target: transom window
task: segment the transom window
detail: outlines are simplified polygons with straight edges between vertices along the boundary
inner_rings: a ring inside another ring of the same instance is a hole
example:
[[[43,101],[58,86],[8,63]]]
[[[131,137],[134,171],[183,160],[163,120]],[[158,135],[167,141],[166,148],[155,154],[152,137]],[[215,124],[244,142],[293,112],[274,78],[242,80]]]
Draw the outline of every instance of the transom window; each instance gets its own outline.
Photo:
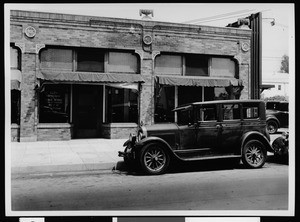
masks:
[[[93,48],[67,48],[49,47],[42,50],[40,54],[40,65],[41,69],[46,69],[68,71],[90,72],[94,72],[131,73],[139,73],[139,63],[138,56],[131,51],[108,51],[103,49]]]

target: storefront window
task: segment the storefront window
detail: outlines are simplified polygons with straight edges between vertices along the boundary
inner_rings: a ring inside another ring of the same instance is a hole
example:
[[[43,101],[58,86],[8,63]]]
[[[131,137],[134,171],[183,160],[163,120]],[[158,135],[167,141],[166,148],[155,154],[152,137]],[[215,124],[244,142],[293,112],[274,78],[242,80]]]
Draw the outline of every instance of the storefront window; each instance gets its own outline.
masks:
[[[77,50],[76,49],[77,55],[77,71],[94,72],[104,72],[104,51],[98,49],[94,49],[82,48]]]
[[[174,122],[174,112],[171,111],[175,108],[175,87],[173,86],[164,86],[160,85],[156,87],[155,104],[155,122]]]
[[[42,123],[65,123],[69,122],[69,112],[70,114],[69,106],[70,108],[69,90],[70,86],[62,84],[58,85],[50,84],[49,85],[45,85],[44,88],[40,94],[39,102],[39,122]]]
[[[111,123],[138,123],[138,91],[131,89],[120,88],[114,87],[106,86],[106,122]]]
[[[11,90],[11,123],[19,124],[20,120],[20,91],[18,90]]]
[[[214,99],[211,100],[225,100],[230,98],[228,93],[226,89],[224,88],[226,87],[216,87],[212,88],[214,92]]]

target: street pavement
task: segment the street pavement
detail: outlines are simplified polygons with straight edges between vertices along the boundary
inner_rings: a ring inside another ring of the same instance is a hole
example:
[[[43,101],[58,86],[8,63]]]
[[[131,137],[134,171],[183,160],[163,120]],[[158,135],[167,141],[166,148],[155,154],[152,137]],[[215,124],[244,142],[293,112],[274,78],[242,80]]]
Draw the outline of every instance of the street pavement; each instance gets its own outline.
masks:
[[[85,171],[104,170],[110,170],[122,168],[122,158],[118,156],[118,151],[123,151],[124,149],[123,145],[126,139],[73,139],[75,140],[63,141],[48,141],[26,142],[12,142],[10,146],[6,150],[6,166],[11,166],[11,174],[35,174],[44,173],[67,172]],[[277,137],[281,135],[281,131],[280,133],[271,136],[271,143]]]

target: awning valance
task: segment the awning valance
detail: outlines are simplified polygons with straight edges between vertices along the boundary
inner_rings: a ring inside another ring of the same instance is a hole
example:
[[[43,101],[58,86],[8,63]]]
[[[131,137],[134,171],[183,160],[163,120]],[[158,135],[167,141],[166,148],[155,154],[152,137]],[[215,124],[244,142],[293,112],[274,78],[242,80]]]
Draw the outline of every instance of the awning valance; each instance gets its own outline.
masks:
[[[233,78],[224,78],[208,77],[188,76],[183,76],[163,75],[157,75],[156,78],[159,84],[167,85],[180,86],[194,86],[215,87],[222,87],[231,86],[229,85],[237,86],[242,85],[240,80]]]
[[[140,74],[134,74],[112,73],[100,73],[94,72],[96,73],[90,72],[64,72],[46,71],[42,71],[37,73],[37,78],[45,80],[56,81],[63,81],[84,82],[113,82],[111,83],[120,82],[128,82],[132,83],[137,82],[145,82]]]

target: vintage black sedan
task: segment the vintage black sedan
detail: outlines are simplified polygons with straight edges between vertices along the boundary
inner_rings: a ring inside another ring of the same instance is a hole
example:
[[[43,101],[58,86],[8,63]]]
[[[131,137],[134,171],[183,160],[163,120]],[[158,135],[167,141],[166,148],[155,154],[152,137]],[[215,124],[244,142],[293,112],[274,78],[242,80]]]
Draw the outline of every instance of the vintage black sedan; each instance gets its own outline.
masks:
[[[130,138],[124,144],[125,150],[119,152],[119,156],[123,157],[125,162],[130,163],[137,163],[145,173],[154,175],[165,173],[173,159],[179,159],[185,161],[238,157],[242,159],[243,164],[251,168],[259,168],[263,166],[267,157],[267,151],[273,152],[270,142],[270,137],[266,129],[265,102],[258,100],[221,100],[217,101],[197,102],[178,107],[174,110],[176,113],[175,123],[162,123],[139,127],[136,135],[130,135]]]

